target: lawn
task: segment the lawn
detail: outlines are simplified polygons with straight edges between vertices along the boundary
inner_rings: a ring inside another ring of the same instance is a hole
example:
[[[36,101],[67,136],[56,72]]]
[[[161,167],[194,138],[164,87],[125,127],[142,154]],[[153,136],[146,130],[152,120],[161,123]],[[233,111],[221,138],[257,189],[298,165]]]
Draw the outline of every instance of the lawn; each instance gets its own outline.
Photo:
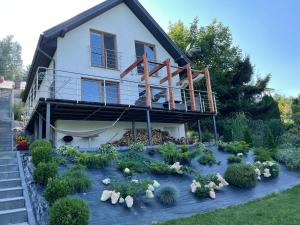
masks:
[[[245,204],[216,210],[205,214],[199,214],[189,217],[175,220],[171,220],[159,225],[193,225],[197,224],[206,225],[296,225],[300,224],[300,184],[294,187],[285,191],[269,195],[269,196],[252,201]]]

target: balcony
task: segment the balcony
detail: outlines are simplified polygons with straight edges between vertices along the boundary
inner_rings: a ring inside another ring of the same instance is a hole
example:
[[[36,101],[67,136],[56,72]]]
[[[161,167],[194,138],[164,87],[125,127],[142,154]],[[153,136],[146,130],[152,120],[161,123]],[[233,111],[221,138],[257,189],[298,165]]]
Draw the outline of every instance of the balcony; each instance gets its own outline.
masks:
[[[120,70],[121,66],[121,53],[114,50],[106,49],[97,47],[89,46],[90,55],[91,61],[91,66],[95,67],[99,67],[107,69],[118,70]]]

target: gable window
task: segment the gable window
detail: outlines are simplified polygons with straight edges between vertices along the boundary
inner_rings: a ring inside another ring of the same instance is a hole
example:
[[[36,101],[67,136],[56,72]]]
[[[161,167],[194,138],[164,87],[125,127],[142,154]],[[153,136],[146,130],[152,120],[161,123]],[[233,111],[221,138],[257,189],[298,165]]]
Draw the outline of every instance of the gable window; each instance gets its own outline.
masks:
[[[139,57],[146,53],[146,54],[148,61],[156,61],[155,47],[154,45],[142,42],[136,41],[135,44],[136,57],[138,58]],[[143,74],[144,73],[143,64],[139,64],[137,68],[139,74]],[[149,72],[150,71],[155,67],[155,64],[152,63],[148,63]]]
[[[117,55],[116,48],[116,39],[115,35],[97,31],[90,31],[90,40],[91,60],[91,64],[92,66],[101,67],[112,69],[118,69]]]
[[[106,103],[118,104],[119,102],[119,83],[117,82],[99,80],[95,79],[91,79],[83,78],[81,81],[81,97],[82,101],[99,102],[100,102],[104,103],[106,100]]]

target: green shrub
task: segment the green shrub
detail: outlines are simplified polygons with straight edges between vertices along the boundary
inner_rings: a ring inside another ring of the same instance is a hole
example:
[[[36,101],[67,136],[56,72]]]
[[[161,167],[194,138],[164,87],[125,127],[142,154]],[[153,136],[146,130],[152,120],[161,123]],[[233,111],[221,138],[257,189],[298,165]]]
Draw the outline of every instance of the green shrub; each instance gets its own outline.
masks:
[[[283,163],[287,166],[289,170],[300,170],[300,149],[298,148],[289,148],[287,149],[279,149],[276,155],[276,158],[279,162]]]
[[[246,164],[232,164],[234,165],[229,165],[227,169],[226,170],[224,178],[230,184],[241,188],[245,188],[252,187],[256,185],[257,177],[255,170],[255,169],[252,165]]]
[[[198,187],[195,192],[194,194],[198,197],[201,198],[208,197],[209,195],[209,191],[210,191],[209,187],[201,185],[201,187]]]
[[[263,143],[265,148],[271,149],[275,149],[276,147],[276,145],[274,137],[270,128],[268,127],[267,127],[264,132],[264,136]]]
[[[32,150],[37,147],[44,147],[48,149],[52,149],[52,146],[50,142],[44,139],[39,139],[41,140],[36,140],[31,143],[29,147],[30,150]]]
[[[57,176],[58,172],[57,164],[55,163],[39,163],[37,167],[34,171],[33,175],[35,182],[39,184],[44,186],[47,185],[48,179],[50,178],[54,178]]]
[[[168,164],[165,163],[157,160],[152,160],[148,165],[149,169],[152,173],[162,175],[167,174],[171,174],[173,171]]]
[[[258,167],[259,171],[260,169],[261,175],[265,177],[265,174],[263,173],[267,172],[264,170],[268,169],[272,177],[277,177],[279,174],[279,167],[278,163],[277,163],[273,161],[266,161],[262,163],[260,162],[256,162],[255,165],[257,169]]]
[[[184,153],[189,151],[189,149],[188,145],[182,145],[180,149],[182,153]]]
[[[211,141],[213,138],[212,132],[211,134],[208,130],[205,130],[203,133],[202,138],[202,142],[211,142]]]
[[[229,156],[227,160],[229,164],[230,163],[241,163],[242,161],[242,157],[237,156],[233,155]]]
[[[65,158],[58,156],[57,156],[53,158],[53,162],[54,162],[58,165],[66,165],[67,161]]]
[[[80,155],[80,152],[77,147],[75,147],[70,145],[67,145],[63,146],[59,146],[61,147],[57,148],[57,152],[61,154],[71,158],[74,159],[75,157]]]
[[[81,153],[77,156],[75,158],[76,163],[80,164],[81,165],[85,166],[89,168],[101,168],[107,165],[108,162],[104,156],[100,154],[95,154],[84,152],[85,153]]]
[[[141,143],[137,143],[139,142],[131,144],[128,148],[130,152],[131,151],[142,152],[144,149],[144,145]]]
[[[228,125],[224,127],[223,134],[223,139],[221,139],[225,142],[229,142],[233,141],[232,133],[232,129],[230,125],[229,127]]]
[[[265,162],[266,161],[271,161],[273,160],[271,156],[271,154],[268,150],[261,148],[256,149],[254,151],[255,157],[255,161]]]
[[[91,184],[91,183],[87,176],[84,172],[82,168],[75,166],[74,166],[70,168],[61,176],[65,179],[68,184],[70,188],[70,192],[75,193],[73,192],[81,193],[86,191],[90,188]]]
[[[52,149],[48,147],[44,146],[37,146],[31,150],[32,161],[35,166],[42,162],[44,163],[51,162],[52,160]]]
[[[70,193],[70,188],[66,180],[65,179],[57,178],[51,179],[53,178],[49,178],[44,194],[45,199],[47,200],[50,206],[54,203],[57,199],[65,197]]]
[[[108,161],[111,161],[117,158],[118,154],[118,152],[115,146],[111,144],[102,144],[99,149],[98,152],[98,153]]]
[[[252,134],[250,129],[245,129],[244,134],[244,141],[250,146],[254,145],[253,144],[253,141]]]
[[[235,155],[239,153],[243,153],[244,154],[249,152],[250,148],[248,144],[244,141],[235,141],[233,142],[226,143],[224,142],[219,142],[218,146],[219,150],[227,152]]]
[[[211,166],[217,163],[217,162],[213,154],[205,154],[201,156],[198,160],[198,162],[202,165],[209,165]]]
[[[178,150],[175,144],[168,143],[170,144],[164,144],[159,146],[159,150],[164,159],[167,163],[172,164],[176,162],[180,162],[181,164],[185,164],[190,163],[190,161],[198,155],[200,154],[200,151],[185,151],[185,152]]]
[[[158,190],[156,195],[158,200],[162,205],[169,206],[175,205],[177,200],[178,194],[178,192],[176,188],[172,186],[165,186],[163,187],[162,187]]]
[[[123,171],[126,168],[130,169],[130,171],[140,173],[147,171],[147,165],[150,161],[150,159],[146,159],[148,158],[142,156],[135,152],[131,151],[121,155],[117,161],[117,167],[121,170]]]
[[[88,225],[88,224],[90,213],[88,205],[82,199],[78,198],[72,198],[66,197],[57,200],[50,209],[49,216],[49,225]]]

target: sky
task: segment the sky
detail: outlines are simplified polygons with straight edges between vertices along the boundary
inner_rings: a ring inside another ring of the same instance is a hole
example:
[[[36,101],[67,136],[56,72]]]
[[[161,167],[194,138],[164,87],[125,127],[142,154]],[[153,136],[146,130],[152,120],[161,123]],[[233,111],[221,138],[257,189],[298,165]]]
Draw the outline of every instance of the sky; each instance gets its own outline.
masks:
[[[161,26],[166,32],[170,22],[174,22],[180,19],[188,26],[196,15],[199,19],[199,23],[203,26],[207,25],[215,18],[230,28],[232,32],[234,44],[239,46],[245,54],[249,55],[255,67],[255,72],[257,76],[263,76],[269,73],[273,75],[269,86],[275,89],[277,93],[283,94],[287,96],[295,96],[300,94],[300,0],[228,0],[224,1],[220,0],[140,0],[141,3]],[[1,0],[0,7],[0,39],[10,34],[14,35],[14,40],[18,41],[22,46],[22,56],[24,64],[28,66],[31,62],[40,33],[73,16],[101,2],[100,0]]]

